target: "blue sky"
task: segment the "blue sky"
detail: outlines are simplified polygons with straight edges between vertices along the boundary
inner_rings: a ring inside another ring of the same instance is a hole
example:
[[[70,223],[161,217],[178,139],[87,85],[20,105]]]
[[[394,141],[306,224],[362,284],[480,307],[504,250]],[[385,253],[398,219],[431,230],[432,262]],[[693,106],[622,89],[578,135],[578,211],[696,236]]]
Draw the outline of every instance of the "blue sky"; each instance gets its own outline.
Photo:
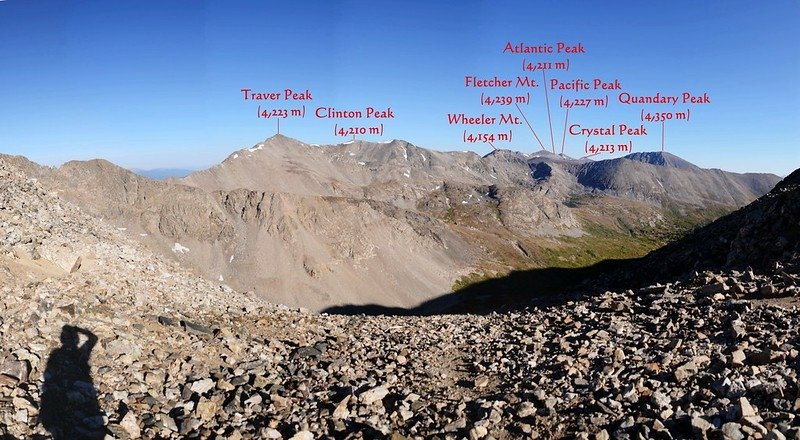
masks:
[[[348,121],[318,120],[310,115],[317,106],[357,109],[368,106],[393,108],[396,118],[386,123],[384,138],[361,136],[373,140],[398,138],[433,149],[491,151],[489,145],[462,143],[463,127],[449,126],[447,113],[496,114],[502,110],[479,106],[480,90],[464,88],[464,75],[516,77],[522,56],[500,53],[507,41],[533,43],[582,42],[588,53],[570,58],[570,72],[552,73],[555,78],[618,79],[631,94],[708,92],[713,103],[692,108],[691,121],[667,123],[666,149],[699,165],[735,171],[762,171],[785,175],[800,165],[798,146],[800,103],[800,4],[796,1],[752,2],[739,1],[603,2],[575,1],[545,2],[391,2],[369,1],[320,2],[84,1],[7,0],[0,2],[0,152],[22,154],[38,162],[55,165],[68,160],[101,157],[129,167],[204,167],[220,161],[234,150],[252,145],[275,133],[275,121],[255,118],[255,105],[242,99],[241,88],[258,90],[311,89],[307,118],[282,120],[282,133],[310,143],[337,143],[332,123]],[[622,123],[638,126],[641,107],[625,108],[612,102],[607,110],[574,109],[569,121],[588,127]],[[541,87],[523,110],[548,148],[551,142]],[[526,126],[514,127],[512,143],[495,142],[495,146],[529,152],[540,148]],[[555,106],[561,93],[550,91],[555,147],[559,151],[565,111]],[[660,127],[649,123],[649,137],[634,140],[634,151],[660,149]],[[566,154],[583,156],[584,139],[567,137]],[[369,120],[351,125],[372,125]]]

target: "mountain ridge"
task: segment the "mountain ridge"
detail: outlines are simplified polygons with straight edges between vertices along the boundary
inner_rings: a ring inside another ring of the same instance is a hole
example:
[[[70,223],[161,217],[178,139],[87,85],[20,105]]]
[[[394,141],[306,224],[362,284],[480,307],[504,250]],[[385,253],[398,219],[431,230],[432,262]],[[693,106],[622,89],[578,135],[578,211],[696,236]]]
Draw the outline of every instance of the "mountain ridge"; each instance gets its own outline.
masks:
[[[531,154],[500,150],[481,156],[474,153],[432,151],[399,139],[379,144],[358,140],[320,147],[283,136],[274,136],[247,148],[235,150],[220,163],[182,178],[162,181],[145,178],[107,161],[72,161],[52,170],[19,160],[51,189],[166,256],[191,267],[210,280],[224,280],[237,290],[253,291],[275,302],[320,309],[339,304],[376,303],[407,308],[450,291],[459,280],[477,276],[497,276],[510,270],[546,264],[552,257],[569,264],[606,257],[637,255],[655,244],[647,232],[710,220],[713,212],[731,210],[758,195],[758,182],[739,182],[737,175],[656,165],[623,158],[598,161],[574,159],[544,151]],[[612,238],[623,250],[593,254],[592,243],[599,232]],[[577,243],[587,248],[585,257],[568,254]],[[686,197],[675,197],[657,186],[681,189]],[[377,285],[359,281],[363,273],[372,273]],[[722,187],[725,200],[713,192]],[[718,179],[709,186],[709,174]]]
[[[671,153],[661,151],[659,152],[642,152],[632,153],[624,156],[625,159],[634,160],[655,165],[669,166],[670,167],[688,169],[694,169],[699,167]]]

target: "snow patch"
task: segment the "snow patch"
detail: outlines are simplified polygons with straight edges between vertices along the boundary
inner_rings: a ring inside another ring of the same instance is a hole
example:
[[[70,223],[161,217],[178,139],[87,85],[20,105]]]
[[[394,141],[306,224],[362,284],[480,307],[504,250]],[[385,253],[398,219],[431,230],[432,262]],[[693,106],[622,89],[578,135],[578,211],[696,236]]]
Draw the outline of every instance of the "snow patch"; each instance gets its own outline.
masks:
[[[496,180],[497,180],[497,177],[491,174],[490,173],[490,177]]]
[[[248,151],[253,152],[260,150],[263,150],[263,144],[260,144],[256,147],[248,149]]]
[[[232,158],[235,159],[236,159],[240,156],[238,154],[234,154]]]
[[[410,178],[410,171],[408,170],[404,172],[403,175],[408,178]]]
[[[149,235],[146,233],[140,233],[139,236],[142,237],[146,237]]]
[[[407,161],[408,159],[408,155],[407,148],[405,147],[403,147],[403,155],[405,160]]]
[[[224,282],[224,279],[222,275],[221,276],[220,274],[218,279],[220,282]]]
[[[229,265],[234,259],[234,255],[231,255],[229,259]]]
[[[190,249],[176,242],[172,248],[172,252],[177,253],[184,254],[190,251]]]
[[[357,155],[355,153],[351,152],[349,152],[349,156],[353,157],[353,156]]]
[[[364,162],[358,162],[358,164],[363,166],[367,164]]]
[[[421,156],[423,161],[426,161],[426,156],[424,154],[420,153],[420,157]]]
[[[123,231],[127,231],[127,228],[123,227],[119,227],[115,229],[118,229],[116,230]]]
[[[350,140],[350,141],[343,142],[342,145],[347,145],[351,144],[355,142],[354,140]]]
[[[468,202],[466,201],[462,201],[462,204],[468,204]]]

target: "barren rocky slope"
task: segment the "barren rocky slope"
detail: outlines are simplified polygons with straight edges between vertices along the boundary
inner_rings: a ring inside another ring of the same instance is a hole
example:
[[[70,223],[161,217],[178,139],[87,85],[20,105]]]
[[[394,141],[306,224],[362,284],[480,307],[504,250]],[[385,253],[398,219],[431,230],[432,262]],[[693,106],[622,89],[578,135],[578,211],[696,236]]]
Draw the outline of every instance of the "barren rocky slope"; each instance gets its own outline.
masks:
[[[800,253],[800,172],[796,171],[784,179],[770,192],[749,205],[729,215],[724,216],[705,227],[698,229],[650,254],[637,263],[637,276],[641,279],[674,279],[695,270],[714,269],[745,269],[749,267],[763,270],[771,268],[776,262],[785,261]]]
[[[240,290],[257,292],[274,302],[316,308],[337,303],[376,301],[394,305],[409,305],[447,290],[453,278],[473,262],[476,253],[465,241],[434,218],[381,201],[334,196],[317,196],[249,189],[205,190],[192,186],[146,179],[105,161],[69,162],[43,180],[61,193],[84,206],[87,211],[112,223],[133,238],[144,242],[161,253],[192,266],[209,279],[223,281]]]
[[[157,252],[191,267],[209,280],[223,282],[240,291],[252,291],[274,302],[320,310],[333,306],[372,304],[409,308],[439,296],[471,280],[504,275],[508,270],[553,265],[582,265],[606,258],[640,256],[664,240],[652,231],[679,229],[708,221],[765,193],[778,179],[771,175],[748,176],[698,168],[665,153],[638,153],[627,158],[596,162],[572,159],[544,152],[528,154],[499,150],[482,157],[472,153],[430,151],[399,140],[386,143],[355,142],[321,147],[276,135],[254,146],[234,152],[220,164],[177,181],[153,181],[101,160],[68,163],[52,171],[21,158],[7,158],[59,194]]]
[[[0,159],[0,272],[3,294],[0,298],[0,432],[11,438],[265,438],[486,438],[798,438],[800,432],[798,376],[800,315],[796,306],[800,268],[795,254],[754,272],[699,273],[690,280],[625,292],[608,292],[576,301],[507,314],[418,317],[328,316],[277,307],[190,275],[175,264],[145,250],[121,232],[88,217]],[[782,221],[782,212],[769,212],[772,222]],[[797,195],[797,186],[787,186],[786,191]]]

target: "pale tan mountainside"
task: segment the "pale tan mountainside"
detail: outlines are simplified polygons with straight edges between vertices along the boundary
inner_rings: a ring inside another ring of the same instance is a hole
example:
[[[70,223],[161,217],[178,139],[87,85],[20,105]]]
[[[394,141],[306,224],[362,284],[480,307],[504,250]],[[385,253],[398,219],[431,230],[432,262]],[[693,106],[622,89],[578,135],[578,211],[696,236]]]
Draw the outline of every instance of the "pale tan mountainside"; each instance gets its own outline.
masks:
[[[171,257],[189,264],[209,279],[222,281],[242,291],[254,291],[274,302],[317,309],[334,304],[373,302],[396,306],[412,305],[448,290],[454,277],[475,259],[471,247],[437,220],[381,202],[338,197],[306,196],[239,189],[227,191],[207,191],[182,184],[149,180],[105,161],[68,162],[43,180],[63,196],[78,203],[92,214],[108,220],[127,234],[146,243]]]
[[[688,226],[710,220],[767,191],[771,177],[759,177],[751,187],[737,174],[720,172],[723,183],[736,180],[738,186],[728,185],[736,196],[713,202],[708,195],[704,178],[675,177],[677,172],[707,174],[711,171],[675,165],[675,161],[660,162],[652,157],[623,159],[625,167],[593,165],[617,162],[576,160],[545,152],[530,154],[499,150],[482,157],[474,153],[432,151],[399,140],[383,143],[357,141],[325,146],[311,145],[283,136],[274,136],[254,146],[234,152],[220,164],[178,180],[153,181],[105,161],[70,162],[51,170],[18,157],[9,159],[68,200],[162,254],[190,266],[205,277],[243,291],[252,291],[274,302],[320,310],[334,306],[371,304],[410,308],[451,291],[462,278],[501,275],[513,269],[557,264],[578,265],[604,258],[640,256],[661,243],[647,235],[657,230]],[[651,197],[648,188],[592,187],[587,181],[634,182],[647,175],[681,187],[683,198]],[[613,174],[619,169],[634,176]]]
[[[519,152],[512,158],[491,155],[483,158],[472,152],[440,152],[417,147],[405,141],[396,140],[386,143],[355,141],[329,146],[310,145],[278,134],[250,148],[234,152],[220,164],[180,179],[186,184],[210,190],[229,190],[242,188],[304,195],[343,196],[387,201],[400,207],[415,208],[417,200],[440,188],[443,182],[491,185],[530,185],[529,170],[525,157]]]
[[[419,302],[421,298],[434,296],[448,289],[455,273],[463,272],[475,259],[475,250],[439,221],[416,212],[404,210],[382,202],[335,197],[301,196],[293,194],[254,192],[245,190],[216,193],[235,224],[235,238],[224,245],[185,241],[190,249],[194,246],[205,255],[204,262],[240,288],[257,291],[275,302],[317,308],[332,304],[363,303],[371,302],[401,306]],[[190,259],[194,258],[192,249],[184,254]]]

